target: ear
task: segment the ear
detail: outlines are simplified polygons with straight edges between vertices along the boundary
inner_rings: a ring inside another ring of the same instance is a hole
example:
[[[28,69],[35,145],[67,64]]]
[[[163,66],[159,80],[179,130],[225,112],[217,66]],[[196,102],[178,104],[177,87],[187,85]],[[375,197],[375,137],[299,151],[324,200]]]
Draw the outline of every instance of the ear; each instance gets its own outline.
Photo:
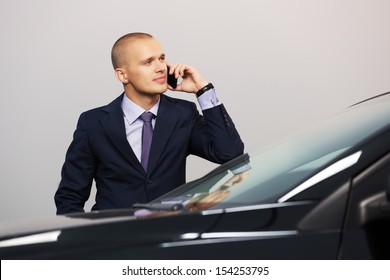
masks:
[[[115,74],[119,81],[121,81],[123,84],[127,84],[129,81],[127,77],[127,75],[126,71],[122,68],[116,68],[115,70]]]

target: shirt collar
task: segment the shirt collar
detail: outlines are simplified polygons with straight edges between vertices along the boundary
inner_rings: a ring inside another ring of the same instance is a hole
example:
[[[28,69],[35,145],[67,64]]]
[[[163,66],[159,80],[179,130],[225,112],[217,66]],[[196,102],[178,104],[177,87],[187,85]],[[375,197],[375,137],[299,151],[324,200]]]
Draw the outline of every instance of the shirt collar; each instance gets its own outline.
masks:
[[[145,109],[144,109],[136,104],[128,98],[126,94],[124,94],[121,105],[124,115],[125,113],[126,118],[131,124],[135,122],[141,114],[145,112]],[[157,116],[158,108],[159,108],[160,98],[159,98],[158,102],[149,110],[148,111],[152,113],[156,116]]]

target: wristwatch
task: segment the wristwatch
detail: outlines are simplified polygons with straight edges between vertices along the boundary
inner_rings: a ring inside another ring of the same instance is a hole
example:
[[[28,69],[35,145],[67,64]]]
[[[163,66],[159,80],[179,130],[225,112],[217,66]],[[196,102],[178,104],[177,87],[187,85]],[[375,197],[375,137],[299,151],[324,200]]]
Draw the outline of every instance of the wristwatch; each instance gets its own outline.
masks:
[[[209,83],[198,91],[196,92],[196,96],[199,97],[204,93],[209,90],[214,88],[213,84],[211,83]]]

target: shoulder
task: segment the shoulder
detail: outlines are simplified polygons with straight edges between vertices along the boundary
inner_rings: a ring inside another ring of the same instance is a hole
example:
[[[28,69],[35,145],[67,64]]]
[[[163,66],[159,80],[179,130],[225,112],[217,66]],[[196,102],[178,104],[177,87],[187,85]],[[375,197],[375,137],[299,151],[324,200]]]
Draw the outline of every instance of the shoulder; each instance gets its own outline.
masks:
[[[105,105],[90,109],[83,112],[82,113],[81,115],[90,116],[94,116],[105,115],[108,113],[116,111],[121,111],[121,104],[123,96],[123,94],[121,94],[121,95],[109,103]]]

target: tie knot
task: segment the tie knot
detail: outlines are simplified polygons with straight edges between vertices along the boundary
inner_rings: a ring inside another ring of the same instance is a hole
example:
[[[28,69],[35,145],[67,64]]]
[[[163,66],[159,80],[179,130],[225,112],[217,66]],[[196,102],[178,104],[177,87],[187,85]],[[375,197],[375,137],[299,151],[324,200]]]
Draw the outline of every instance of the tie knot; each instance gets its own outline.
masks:
[[[153,113],[145,111],[145,112],[141,114],[139,118],[143,121],[146,122],[151,122],[152,118],[153,120],[154,115]]]

